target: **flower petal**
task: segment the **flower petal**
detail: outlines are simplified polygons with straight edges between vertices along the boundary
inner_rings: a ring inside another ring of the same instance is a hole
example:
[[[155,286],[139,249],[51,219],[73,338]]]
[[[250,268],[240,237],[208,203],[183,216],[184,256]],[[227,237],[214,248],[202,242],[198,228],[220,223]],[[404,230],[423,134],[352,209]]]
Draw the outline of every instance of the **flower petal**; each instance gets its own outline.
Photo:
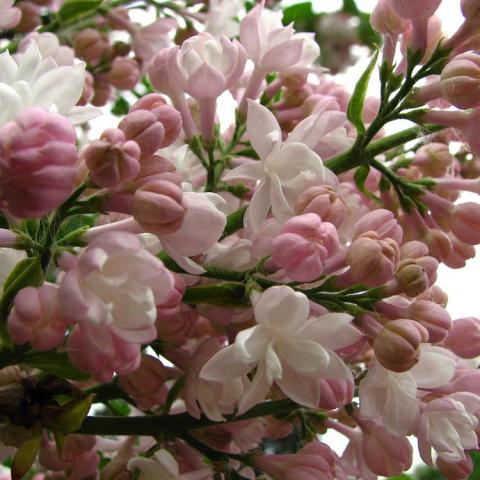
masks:
[[[282,133],[278,122],[272,112],[265,107],[256,102],[248,100],[247,125],[247,133],[252,146],[262,160],[271,152],[279,150],[282,142]]]
[[[245,363],[238,359],[236,352],[237,347],[235,345],[231,345],[216,353],[203,367],[200,372],[199,376],[205,380],[218,381],[223,381],[230,380],[235,377],[238,377],[250,371],[254,367],[250,364]]]
[[[288,340],[278,341],[277,343],[280,354],[283,360],[293,369],[304,374],[311,374],[315,372],[319,373],[324,371],[328,367],[329,361],[329,356],[327,351],[318,343],[308,340],[300,340],[295,338],[290,341]]]
[[[254,233],[258,232],[263,222],[266,218],[270,209],[270,182],[267,178],[259,184],[249,203],[244,219],[244,227],[248,230]]]
[[[351,345],[360,339],[362,335],[360,331],[355,328],[351,323],[353,316],[342,313],[328,313],[314,320],[305,330],[306,335],[311,339],[321,343],[326,349],[335,350]]]
[[[448,351],[441,347],[422,345],[421,350],[420,358],[417,364],[409,371],[416,381],[419,388],[433,388],[442,386],[449,382],[453,377],[455,373],[455,360]]]
[[[288,364],[283,364],[283,373],[282,378],[277,380],[276,383],[286,396],[298,404],[313,408],[318,408],[318,404],[320,400],[320,383],[316,377],[299,375],[297,371],[292,369]]]
[[[261,363],[258,367],[252,382],[246,390],[239,404],[239,409],[238,414],[242,414],[257,404],[263,401],[271,386],[271,383],[267,380],[265,364]]]
[[[239,166],[228,172],[223,178],[224,181],[241,179],[252,180],[260,180],[264,177],[264,173],[262,164],[258,161],[254,161]]]
[[[303,323],[308,318],[310,306],[308,299],[303,293],[298,292],[287,286],[274,286],[264,291],[254,305],[254,312],[255,318],[258,324],[266,326],[276,331],[290,332],[294,333]]]
[[[48,109],[55,105],[58,113],[66,115],[75,105],[82,95],[84,85],[85,71],[84,63],[73,66],[63,66],[45,73],[33,83],[31,93],[32,105],[42,108]]]
[[[235,345],[237,348],[237,355],[246,363],[252,363],[257,362],[264,357],[270,338],[267,329],[260,325],[241,331],[237,334],[235,341]]]

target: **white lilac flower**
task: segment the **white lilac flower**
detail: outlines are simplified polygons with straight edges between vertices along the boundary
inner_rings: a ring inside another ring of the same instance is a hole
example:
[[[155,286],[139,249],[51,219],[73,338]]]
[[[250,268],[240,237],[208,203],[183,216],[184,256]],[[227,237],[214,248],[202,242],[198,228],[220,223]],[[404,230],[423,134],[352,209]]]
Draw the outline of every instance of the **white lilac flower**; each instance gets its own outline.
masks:
[[[36,43],[32,40],[30,45],[17,62],[7,51],[0,55],[0,126],[15,119],[21,112],[30,107],[37,107],[61,114],[67,118],[74,124],[82,123],[98,115],[99,110],[93,107],[80,107],[75,105],[83,93],[85,74],[85,64],[80,62],[72,66],[59,66],[51,56],[43,58]]]
[[[205,365],[200,373],[200,377],[214,381],[223,381],[244,375],[256,367],[256,372],[239,405],[239,412],[242,413],[263,400],[274,382],[290,398],[300,404],[314,408],[318,406],[320,395],[319,387],[321,379],[329,378],[343,380],[352,380],[352,375],[349,368],[334,351],[354,343],[360,338],[361,334],[351,323],[352,316],[340,313],[331,313],[315,318],[310,316],[310,306],[307,296],[286,286],[276,286],[265,290],[262,294],[252,293],[252,301],[257,325],[238,333],[234,343],[215,354]]]

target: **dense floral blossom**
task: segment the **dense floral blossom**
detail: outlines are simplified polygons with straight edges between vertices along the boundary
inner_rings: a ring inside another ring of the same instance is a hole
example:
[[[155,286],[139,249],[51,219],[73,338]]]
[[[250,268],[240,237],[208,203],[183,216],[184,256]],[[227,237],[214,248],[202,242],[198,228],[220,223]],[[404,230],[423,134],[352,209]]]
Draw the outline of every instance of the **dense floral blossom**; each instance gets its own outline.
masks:
[[[328,314],[315,318],[309,317],[309,304],[306,296],[287,287],[271,287],[260,295],[253,294],[254,302],[254,314],[258,325],[239,333],[233,345],[222,350],[209,360],[200,373],[200,377],[210,380],[222,380],[244,374],[257,367],[252,383],[245,393],[239,405],[240,413],[262,400],[274,381],[290,397],[302,404],[314,407],[318,404],[320,391],[317,384],[319,378],[335,378],[348,381],[351,373],[334,351],[352,344],[358,340],[360,333],[350,324],[351,317],[344,314]]]
[[[2,73],[0,80],[0,91],[2,106],[2,112],[0,118],[0,125],[12,120],[28,107],[39,107],[59,113],[71,119],[75,123],[81,123],[97,115],[96,110],[89,107],[76,107],[75,105],[81,96],[85,77],[85,66],[82,62],[75,65],[57,66],[55,59],[49,56],[43,57],[33,39],[18,63],[6,52],[0,55],[0,66]]]
[[[0,457],[12,479],[201,480],[270,478],[274,480],[367,480],[401,475],[411,467],[416,447],[423,461],[450,480],[464,480],[475,467],[470,454],[480,449],[480,318],[452,315],[447,294],[435,283],[446,267],[461,269],[474,257],[480,236],[480,142],[478,132],[480,88],[479,0],[456,2],[465,20],[450,38],[442,33],[440,0],[381,0],[372,3],[371,25],[384,39],[379,61],[375,55],[356,85],[343,86],[335,73],[358,54],[379,44],[372,33],[365,36],[367,15],[353,6],[334,13],[318,12],[307,3],[282,10],[281,2],[228,0],[159,2],[29,0],[0,2]],[[329,430],[346,438],[344,452],[329,449]],[[369,83],[375,76],[381,84],[378,93]],[[91,122],[99,107],[108,115]]]

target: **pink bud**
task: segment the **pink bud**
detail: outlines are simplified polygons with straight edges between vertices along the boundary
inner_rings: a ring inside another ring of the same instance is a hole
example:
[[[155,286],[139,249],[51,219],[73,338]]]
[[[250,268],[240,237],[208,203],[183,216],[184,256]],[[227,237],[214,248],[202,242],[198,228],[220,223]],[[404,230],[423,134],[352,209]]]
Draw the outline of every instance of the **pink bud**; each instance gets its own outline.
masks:
[[[427,176],[438,177],[443,177],[453,165],[454,158],[449,151],[448,145],[440,143],[430,143],[419,148],[415,154],[414,165],[419,166],[423,174]]]
[[[354,392],[354,383],[350,380],[328,379],[322,379],[319,381],[320,385],[320,400],[317,406],[321,409],[328,410],[333,410],[344,406],[351,402]]]
[[[362,443],[361,445],[363,457],[368,468],[377,475],[388,477],[400,475],[411,467],[413,452],[412,446],[406,437],[389,432],[386,428],[379,424],[370,421],[365,423],[367,428],[363,429]]]
[[[161,361],[154,357],[149,355],[143,355],[141,361],[139,368],[129,374],[119,376],[119,383],[121,388],[134,399],[137,405],[141,409],[149,409],[161,405],[165,402],[168,391],[165,385],[167,378],[167,371]]]
[[[466,244],[458,240],[454,237],[450,238],[452,245],[452,250],[449,256],[443,260],[446,265],[451,268],[464,268],[466,264],[467,260],[474,258],[476,254],[476,251],[474,246]]]
[[[23,289],[18,292],[14,300],[14,307],[10,313],[7,321],[10,334],[13,340],[17,344],[24,344],[28,342],[37,350],[44,351],[52,349],[62,343],[65,337],[66,326],[69,322],[65,321],[59,309],[58,302],[58,286],[46,282],[39,288],[28,287]]]
[[[22,14],[21,10],[17,7],[13,6],[14,2],[13,0],[8,0],[3,3],[1,8],[2,14],[2,18],[0,21],[0,29],[5,30],[10,30],[14,28],[20,22]]]
[[[480,355],[480,320],[475,317],[465,317],[453,321],[450,332],[445,342],[446,346],[457,355],[463,358],[474,358]]]
[[[453,462],[455,463],[445,461],[442,457],[437,457],[436,461],[436,465],[442,475],[448,480],[463,480],[468,478],[472,472],[474,467],[472,459],[469,455],[465,455],[464,459],[458,462]]]
[[[99,140],[91,142],[83,153],[83,156],[90,171],[90,175],[92,180],[95,184],[105,188],[116,188],[134,179],[140,171],[140,165],[139,161],[141,153],[140,148],[136,142],[131,140],[125,142],[125,135],[123,131],[118,129],[108,129],[103,132]]]
[[[345,204],[337,192],[330,187],[326,186],[315,186],[309,188],[299,196],[295,203],[294,210],[296,215],[300,215],[310,213],[315,213],[325,222],[329,222],[338,227],[344,220],[347,214],[347,209]]]
[[[145,96],[139,100],[130,108],[130,112],[135,111],[140,109],[147,110],[155,114],[159,122],[161,122],[165,131],[164,138],[160,148],[166,148],[177,139],[182,130],[182,118],[180,113],[173,107],[167,104],[161,95],[153,93]]]
[[[295,454],[273,455],[258,455],[253,458],[254,466],[266,473],[275,480],[316,480],[320,479],[329,480],[337,477],[337,469],[339,468],[337,464],[338,458],[334,452],[325,444],[318,442],[313,442],[306,445]]]
[[[151,60],[148,67],[148,73],[150,81],[155,90],[159,91],[168,95],[172,93],[173,86],[169,74],[169,67],[168,58],[174,48],[164,48],[159,50]]]
[[[461,109],[466,109],[473,108],[480,105],[480,55],[473,52],[469,52],[457,56],[446,65],[442,71],[440,84],[443,96],[453,105]]]
[[[400,254],[398,244],[393,240],[389,238],[382,240],[368,236],[362,236],[353,241],[348,250],[347,261],[350,266],[350,274],[353,280],[370,287],[374,287],[382,285],[392,278],[394,274],[399,260]]]
[[[405,30],[407,23],[402,17],[400,17],[392,6],[392,2],[389,0],[379,0],[373,10],[370,18],[370,22],[374,29],[380,33],[394,36],[398,36]]]
[[[92,105],[99,107],[104,106],[110,99],[112,92],[112,88],[108,80],[108,76],[105,72],[101,74],[95,75],[94,80],[94,94],[91,100]]]
[[[461,0],[461,9],[462,13],[465,18],[465,19],[472,20],[476,19],[478,21],[480,13],[480,4],[475,0]]]
[[[40,7],[29,1],[23,1],[16,3],[15,7],[21,10],[21,16],[20,20],[15,27],[16,32],[25,33],[31,32],[41,25],[42,21],[40,15]]]
[[[388,322],[378,335],[374,343],[374,351],[377,359],[386,369],[396,372],[403,372],[408,370],[414,366],[418,361],[419,357],[419,347],[421,343],[428,341],[428,331],[418,323],[412,320],[404,319],[400,319]]]
[[[419,264],[413,260],[403,260],[398,266],[395,277],[398,282],[403,293],[410,297],[415,297],[429,288],[430,284],[428,276],[424,268]]]
[[[339,242],[335,226],[327,222],[322,222],[319,216],[313,213],[308,213],[288,220],[283,226],[280,234],[274,241],[272,247],[272,258],[276,265],[285,269],[287,276],[298,281],[311,281],[319,277],[323,270],[323,262],[339,249]]]
[[[415,19],[427,17],[427,18],[432,16],[441,4],[442,0],[425,0],[421,2],[414,0],[390,0],[391,3],[397,14],[403,18],[410,19]]]
[[[7,247],[12,248],[16,246],[18,246],[21,241],[21,237],[20,237],[12,231],[7,229],[0,229],[0,247]]]
[[[447,311],[435,302],[423,300],[416,300],[407,307],[407,313],[408,317],[419,322],[429,332],[429,343],[437,343],[443,340],[449,333],[452,323],[451,318]]]
[[[142,157],[145,158],[152,155],[160,148],[164,141],[165,131],[163,124],[159,122],[155,114],[146,110],[137,110],[127,114],[119,124],[119,129],[123,130],[127,139],[135,141],[139,146],[142,152]]]
[[[193,336],[198,318],[198,313],[191,307],[181,304],[180,306],[171,309],[157,308],[157,316],[156,325],[159,339],[170,344],[179,346],[184,344],[188,339]]]
[[[417,299],[422,300],[426,300],[433,301],[443,307],[446,307],[448,300],[448,296],[441,288],[436,285],[432,285],[429,289],[417,297]]]
[[[425,233],[422,240],[427,246],[429,250],[429,254],[440,262],[447,258],[451,254],[452,248],[452,244],[450,240],[446,234],[442,231],[438,229],[428,229]]]
[[[108,38],[97,30],[92,28],[86,28],[75,35],[73,41],[73,45],[76,55],[88,62],[92,62],[98,60],[106,53],[109,46]]]
[[[467,202],[454,207],[451,215],[450,226],[452,232],[459,240],[469,245],[476,245],[480,244],[480,205],[472,202]]]
[[[110,329],[102,326],[101,327],[90,325],[84,323],[80,325],[77,324],[68,338],[67,345],[67,352],[70,360],[76,367],[91,374],[97,379],[102,382],[106,382],[110,380],[115,370],[122,375],[127,374],[135,370],[139,367],[141,359],[141,345],[137,343],[130,343],[113,334]]]
[[[186,204],[183,199],[182,190],[174,183],[163,180],[157,180],[145,184],[136,190],[133,197],[132,212],[135,219],[145,230],[158,235],[163,235],[177,231],[182,225],[187,208]]]
[[[68,196],[74,185],[76,173],[75,166],[78,160],[78,153],[75,145],[76,137],[74,128],[63,116],[36,108],[29,108],[20,114],[14,122],[9,122],[0,128],[0,202],[3,208],[18,218],[39,218],[60,205]]]
[[[353,237],[356,238],[362,234],[368,232],[373,231],[377,233],[380,239],[389,238],[393,239],[399,244],[401,243],[403,235],[402,229],[391,211],[383,209],[379,209],[370,212],[362,216],[362,218],[355,224]]]
[[[122,90],[129,90],[134,88],[140,77],[140,70],[137,61],[131,58],[123,57],[118,57],[113,60],[110,70],[108,73],[108,78],[111,84],[116,88]]]
[[[87,105],[93,99],[94,91],[94,78],[90,72],[86,71],[85,74],[84,89],[83,87],[82,95],[78,101],[76,105],[82,106]]]
[[[415,240],[404,243],[400,248],[402,260],[410,259],[414,259],[428,255],[428,247],[423,243]]]

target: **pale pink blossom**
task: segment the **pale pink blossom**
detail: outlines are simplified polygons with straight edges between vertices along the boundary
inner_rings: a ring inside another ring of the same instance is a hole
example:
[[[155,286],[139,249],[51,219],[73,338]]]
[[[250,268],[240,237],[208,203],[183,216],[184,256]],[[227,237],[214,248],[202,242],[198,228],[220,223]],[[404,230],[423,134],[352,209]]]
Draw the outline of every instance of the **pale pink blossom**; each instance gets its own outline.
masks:
[[[282,72],[298,63],[302,57],[313,47],[316,54],[310,61],[314,61],[320,52],[316,49],[311,45],[312,41],[311,37],[295,33],[292,25],[282,26],[282,12],[274,12],[264,8],[264,3],[256,5],[242,20],[240,27],[240,40],[256,67],[265,73],[272,71]]]
[[[61,280],[60,289],[60,300],[62,311],[78,322],[98,327],[104,327],[125,341],[137,343],[146,343],[157,337],[154,323],[156,318],[156,306],[166,300],[173,288],[174,280],[172,275],[164,266],[162,262],[144,248],[137,236],[124,232],[111,232],[95,236],[79,257],[74,259],[76,264],[69,269]]]
[[[140,363],[139,368],[128,374],[119,376],[119,384],[122,389],[135,400],[137,406],[142,409],[149,409],[163,404],[167,398],[168,390],[165,384],[167,377],[167,370],[160,360],[150,355],[143,355]]]
[[[187,210],[181,227],[175,232],[159,236],[162,248],[183,268],[190,273],[203,273],[204,269],[199,265],[188,257],[199,255],[205,252],[213,246],[214,246],[221,236],[226,223],[226,216],[218,208],[225,202],[219,195],[211,193],[206,193],[184,192],[183,197],[187,206]]]
[[[35,41],[31,39],[30,44],[17,62],[7,51],[0,55],[0,96],[2,103],[2,109],[0,115],[0,125],[14,119],[23,111],[29,107],[36,107],[55,112],[66,117],[74,124],[82,123],[98,115],[99,111],[92,107],[75,106],[82,95],[85,76],[85,64],[81,62],[74,65],[65,65],[59,66],[51,56],[43,57]]]
[[[68,338],[66,349],[70,360],[78,369],[89,373],[101,382],[109,382],[116,371],[119,375],[126,375],[139,368],[141,360],[141,343],[128,341],[118,336],[107,326],[84,322],[75,326]]]
[[[336,178],[331,171],[325,168],[319,156],[303,143],[295,140],[295,129],[291,134],[293,141],[288,140],[282,145],[282,136],[279,124],[271,112],[259,104],[250,100],[247,119],[247,132],[252,146],[259,156],[261,161],[244,164],[227,173],[224,180],[250,180],[259,181],[255,192],[248,206],[245,216],[245,227],[253,232],[257,232],[271,209],[274,217],[280,221],[284,221],[293,216],[294,212],[293,208],[296,200],[305,189],[311,186],[325,184],[336,185]],[[291,162],[291,158],[296,158],[295,162]]]
[[[73,66],[75,63],[75,57],[73,49],[65,45],[61,45],[58,37],[54,33],[48,32],[44,32],[40,33],[36,31],[29,34],[22,39],[14,58],[18,59],[26,52],[32,40],[34,40],[43,59],[50,57],[55,61],[58,66],[67,65]]]
[[[138,479],[143,480],[206,480],[212,476],[212,469],[208,467],[181,474],[180,473],[178,464],[174,457],[165,449],[157,450],[150,458],[137,456],[130,459],[127,465],[128,470],[132,472],[139,471],[140,475]]]
[[[14,28],[20,21],[22,15],[20,9],[13,6],[15,0],[2,0],[0,4],[0,29],[5,30],[9,30]]]
[[[29,108],[22,112],[15,121],[9,122],[0,127],[0,206],[11,214],[19,218],[39,218],[60,205],[72,191],[76,178],[76,164],[78,160],[75,129],[62,115],[48,112],[39,108]]]
[[[342,478],[342,472],[338,462],[339,458],[326,444],[318,442],[313,442],[306,445],[295,454],[261,455],[254,457],[254,465],[258,468],[262,470],[275,480],[333,480],[337,478]]]
[[[149,62],[156,52],[172,44],[172,42],[169,35],[172,30],[178,27],[178,24],[176,20],[172,18],[160,18],[145,27],[138,28],[134,27],[130,30],[132,37],[132,45],[136,56],[146,64]]]
[[[319,216],[313,213],[293,217],[285,222],[278,237],[274,239],[272,247],[272,259],[276,265],[284,269],[288,277],[297,281],[312,281],[320,276],[323,271],[323,262],[332,255],[336,253],[340,247],[336,229],[333,224],[322,221]]]
[[[202,411],[210,420],[217,421],[225,421],[224,415],[233,413],[236,405],[241,398],[249,382],[246,376],[240,377],[235,377],[229,380],[221,381],[212,381],[204,379],[199,375],[201,370],[208,360],[221,349],[221,345],[217,338],[212,337],[204,340],[199,344],[192,356],[190,368],[187,373],[185,387],[183,396],[185,400],[187,411],[194,417],[199,418]]]
[[[360,383],[360,410],[363,417],[370,418],[381,418],[385,426],[390,432],[404,435],[411,434],[416,425],[420,412],[420,402],[417,398],[417,388],[432,388],[441,386],[448,383],[454,375],[455,361],[452,355],[443,348],[426,345],[422,345],[419,360],[410,370],[400,373],[392,372],[386,369],[376,362],[371,365],[366,376]]]
[[[47,282],[38,288],[28,287],[19,291],[15,297],[14,304],[7,321],[9,331],[13,341],[17,344],[24,344],[28,342],[37,350],[42,351],[49,350],[57,346],[63,342],[65,338],[65,334],[69,321],[61,314],[58,303],[58,286]]]
[[[441,398],[433,399],[424,406],[420,418],[417,432],[420,455],[427,464],[432,465],[431,447],[433,447],[439,457],[446,462],[455,463],[464,460],[466,456],[464,450],[477,450],[478,442],[475,430],[478,424],[478,414],[480,410],[480,397],[474,394],[466,392],[458,392]]]
[[[351,378],[351,371],[333,350],[355,343],[361,334],[350,324],[352,318],[348,315],[332,313],[316,318],[309,317],[309,303],[306,296],[285,286],[276,286],[268,289],[260,295],[253,294],[252,299],[257,325],[238,333],[234,344],[223,349],[210,359],[200,372],[200,377],[207,380],[220,381],[243,375],[257,367],[255,375],[239,404],[239,411],[244,412],[264,399],[274,381],[291,400],[304,405],[314,407],[318,404],[320,396],[318,378],[331,378],[347,380]]]

